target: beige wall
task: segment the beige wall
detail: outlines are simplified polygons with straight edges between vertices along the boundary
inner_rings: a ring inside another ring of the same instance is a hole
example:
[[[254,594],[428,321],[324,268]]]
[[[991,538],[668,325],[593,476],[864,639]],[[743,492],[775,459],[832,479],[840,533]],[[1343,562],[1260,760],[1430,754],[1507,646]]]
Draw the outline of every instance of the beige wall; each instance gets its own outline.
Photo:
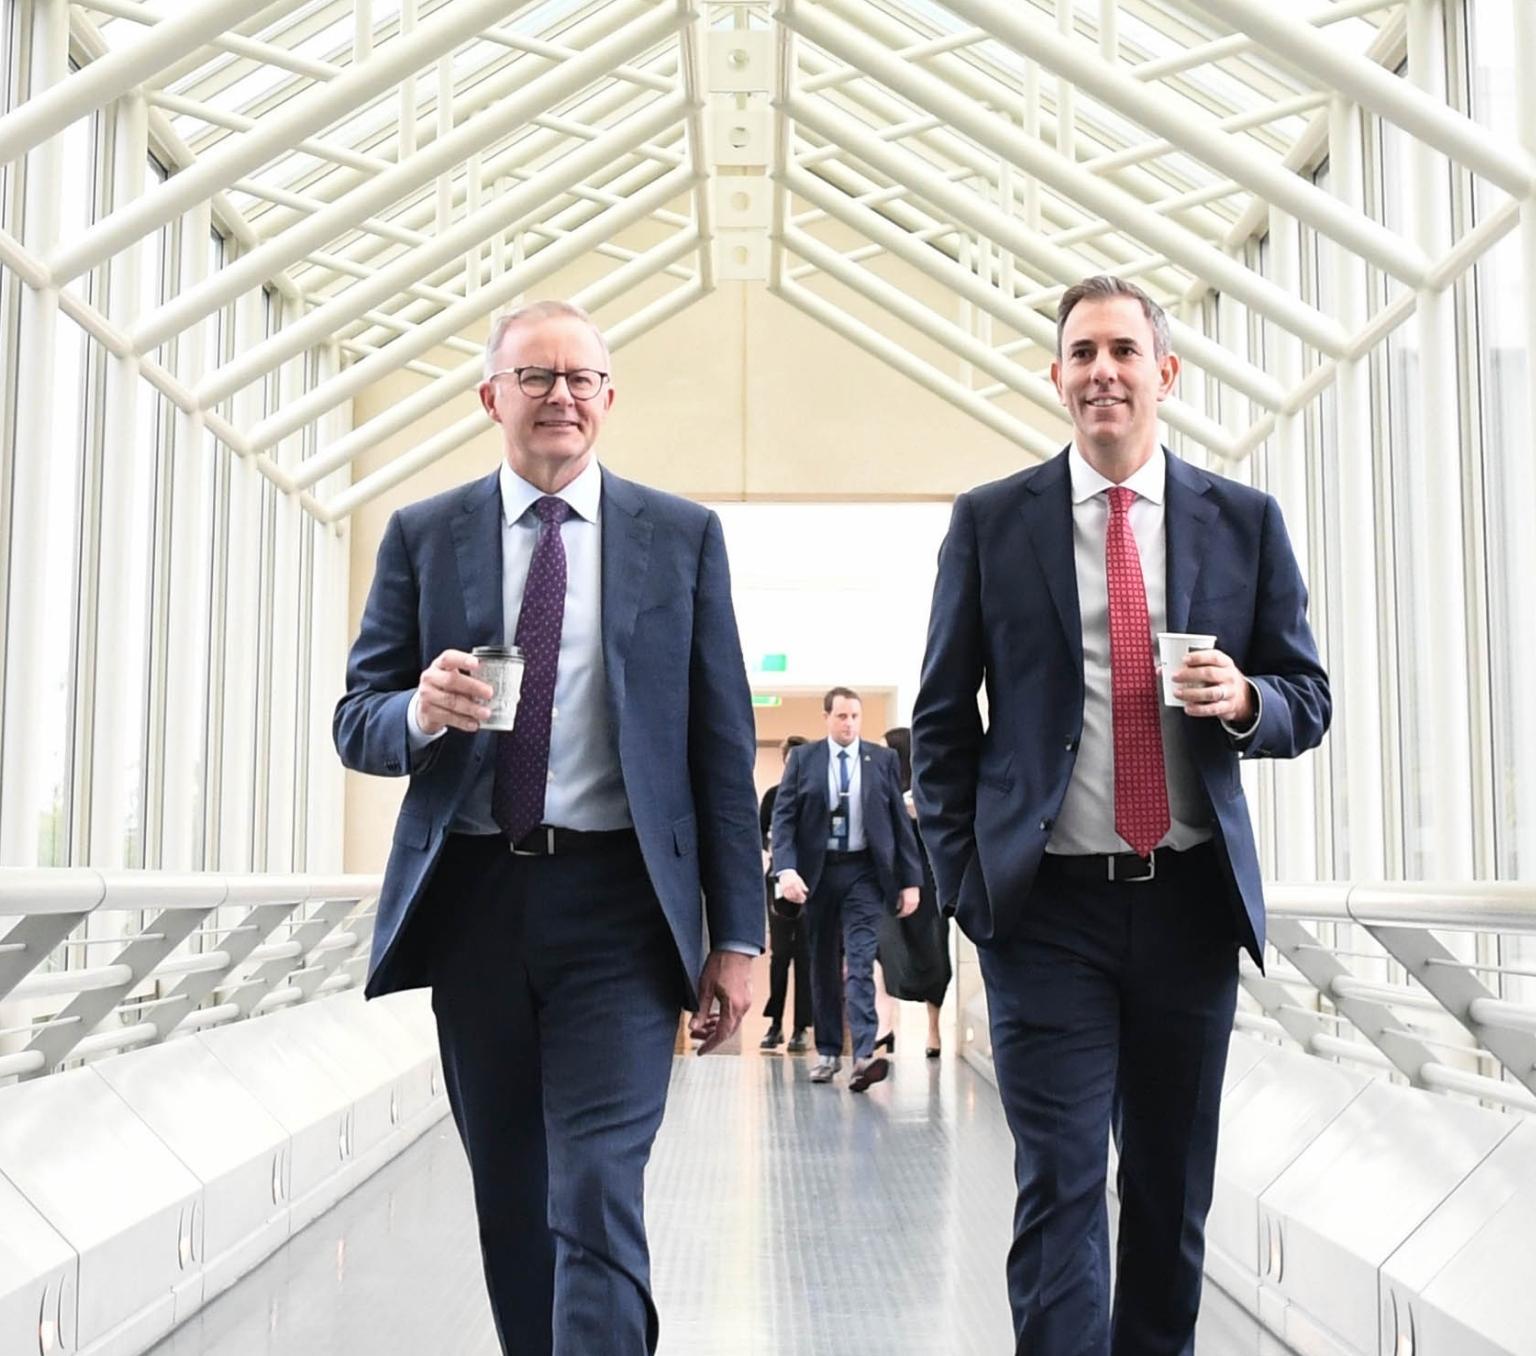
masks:
[[[757,283],[730,283],[614,355],[616,399],[599,454],[618,473],[700,500],[802,500],[945,499],[974,484],[1011,473],[1030,461],[1023,451],[808,318]],[[395,508],[489,472],[501,458],[499,432],[488,424],[483,433],[352,514],[349,525],[352,556],[350,634],[355,635],[384,523]],[[380,870],[403,783],[349,775],[346,794],[346,869]],[[833,283],[814,282],[822,294],[956,377],[962,373],[956,360]],[[472,391],[377,447],[353,465],[356,480],[477,408]],[[354,420],[360,424],[426,383],[426,378],[403,372],[366,390],[354,402]],[[887,260],[875,265],[880,274],[952,319],[959,314],[955,300],[901,263]],[[609,271],[613,263],[594,258],[538,287],[537,296],[567,296]],[[595,316],[609,326],[677,283],[663,278]],[[1066,424],[1016,397],[1006,397],[999,407],[1065,440]],[[640,249],[660,237],[647,225],[623,243]],[[845,249],[857,242],[822,227],[822,238]],[[465,355],[444,351],[434,359],[445,367],[458,366]],[[867,710],[867,726],[876,736],[886,725]],[[464,336],[482,342],[487,325]],[[1013,337],[999,329],[994,343]]]

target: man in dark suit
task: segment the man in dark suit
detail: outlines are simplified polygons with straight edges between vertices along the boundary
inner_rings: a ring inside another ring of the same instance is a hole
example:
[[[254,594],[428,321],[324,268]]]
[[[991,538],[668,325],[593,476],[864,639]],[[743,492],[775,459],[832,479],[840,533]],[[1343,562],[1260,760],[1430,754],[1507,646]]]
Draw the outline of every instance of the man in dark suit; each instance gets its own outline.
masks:
[[[1239,776],[1239,757],[1293,757],[1319,743],[1331,718],[1331,695],[1305,615],[1306,593],[1276,502],[1266,494],[1189,466],[1158,446],[1155,414],[1179,372],[1162,311],[1139,288],[1115,278],[1088,278],[1062,296],[1053,379],[1074,424],[1074,444],[1049,462],[958,497],[940,559],[914,727],[916,803],[941,898],[980,949],[998,1083],[1015,1141],[1018,1199],[1007,1271],[1019,1353],[1046,1356],[1189,1356],[1193,1349],[1224,1065],[1235,1001],[1239,945],[1263,963],[1264,909],[1254,837]],[[1160,631],[1214,633],[1216,647],[1193,652],[1172,675],[1184,708],[1162,704],[1151,644]],[[1106,1176],[1111,1121],[1120,1151],[1117,1291],[1110,1311]],[[983,727],[976,696],[984,684],[989,716]]]
[[[680,1009],[697,1009],[690,1028],[706,1052],[731,1035],[750,1003],[749,964],[763,943],[762,891],[752,775],[756,742],[719,521],[706,509],[621,479],[596,463],[593,447],[613,399],[606,345],[587,316],[567,303],[539,302],[501,319],[492,331],[480,400],[503,431],[505,463],[487,477],[399,511],[388,522],[333,731],[344,764],[363,773],[410,776],[378,904],[367,994],[431,985],[450,1104],[470,1161],[488,1289],[504,1352],[653,1353],[658,1339],[643,1215],[643,1172],[663,1113]],[[513,729],[482,732],[492,694],[470,649],[507,642],[527,659]]]
[[[897,754],[892,750],[859,741],[862,701],[852,689],[836,686],[824,696],[827,738],[791,751],[773,811],[772,862],[783,897],[805,907],[810,933],[814,1031],[819,1058],[809,1075],[814,1082],[829,1083],[841,1065],[844,1002],[843,959],[847,967],[846,997],[854,1060],[849,1086],[857,1093],[888,1076],[889,1060],[874,1053],[877,1030],[873,973],[881,918],[893,908],[905,917],[918,907],[922,871],[915,838],[903,800]]]

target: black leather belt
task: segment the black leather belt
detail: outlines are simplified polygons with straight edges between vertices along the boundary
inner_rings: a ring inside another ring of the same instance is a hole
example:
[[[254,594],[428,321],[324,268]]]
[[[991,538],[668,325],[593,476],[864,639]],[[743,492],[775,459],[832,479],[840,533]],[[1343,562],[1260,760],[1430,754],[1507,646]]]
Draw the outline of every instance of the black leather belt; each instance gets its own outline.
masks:
[[[509,848],[514,856],[547,856],[584,855],[609,852],[637,845],[637,838],[633,827],[604,831],[583,831],[541,824]]]
[[[867,848],[856,850],[844,850],[828,849],[825,854],[827,860],[844,861],[861,861],[869,858],[871,851]]]
[[[1158,848],[1146,859],[1134,853],[1106,854],[1066,854],[1046,853],[1042,860],[1042,869],[1051,869],[1070,879],[1114,883],[1144,883],[1199,861],[1210,851],[1209,843],[1201,843],[1182,852],[1169,848]]]

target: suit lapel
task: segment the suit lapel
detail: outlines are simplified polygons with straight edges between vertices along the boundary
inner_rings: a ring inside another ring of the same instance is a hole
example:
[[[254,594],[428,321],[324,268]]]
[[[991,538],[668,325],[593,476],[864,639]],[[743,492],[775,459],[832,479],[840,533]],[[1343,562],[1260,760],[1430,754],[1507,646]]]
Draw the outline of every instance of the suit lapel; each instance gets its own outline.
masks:
[[[870,747],[861,740],[857,744],[859,765],[861,810],[866,842],[868,841],[869,827],[872,822],[871,815],[876,811],[871,802],[874,759]]]
[[[1187,629],[1192,598],[1204,559],[1205,548],[1211,537],[1209,525],[1219,511],[1205,496],[1210,484],[1208,476],[1166,452],[1165,533],[1167,584],[1166,608],[1168,630],[1181,633]]]
[[[653,525],[645,513],[643,500],[634,486],[603,467],[601,473],[601,595],[603,650],[610,707],[615,729],[619,729],[625,691],[625,666],[649,566]]]
[[[461,592],[467,625],[467,649],[476,645],[509,643],[510,637],[504,637],[502,531],[502,504],[498,471],[466,488],[459,513],[451,520]]]
[[[1065,450],[1028,477],[1021,507],[1028,539],[1036,557],[1040,572],[1053,603],[1071,655],[1080,673],[1082,666],[1082,634],[1074,552],[1072,510],[1067,455]]]

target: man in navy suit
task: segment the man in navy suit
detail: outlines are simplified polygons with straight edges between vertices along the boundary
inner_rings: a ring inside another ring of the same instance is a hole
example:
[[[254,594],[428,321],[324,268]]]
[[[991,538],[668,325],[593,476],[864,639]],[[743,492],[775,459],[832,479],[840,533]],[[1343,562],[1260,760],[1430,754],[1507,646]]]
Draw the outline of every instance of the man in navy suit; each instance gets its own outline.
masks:
[[[854,1060],[849,1086],[857,1093],[888,1076],[889,1060],[874,1053],[877,1029],[873,975],[880,919],[893,908],[905,917],[918,907],[922,870],[915,837],[904,803],[896,751],[859,740],[862,704],[856,691],[836,686],[823,697],[828,737],[792,750],[773,806],[772,863],[783,897],[806,908],[811,954],[813,1023],[819,1059],[810,1072],[811,1081],[829,1083],[841,1065],[844,1003],[843,960],[847,967],[846,997]]]
[[[450,1104],[471,1165],[488,1292],[503,1350],[520,1356],[654,1353],[657,1333],[643,1215],[643,1173],[662,1115],[681,1009],[697,1010],[690,1027],[704,1054],[730,1036],[750,1004],[749,961],[763,946],[762,890],[753,773],[755,734],[720,525],[714,513],[600,469],[593,447],[614,398],[606,344],[581,310],[544,301],[502,318],[492,330],[480,400],[503,431],[505,462],[489,476],[394,513],[387,526],[333,731],[344,764],[363,773],[410,776],[379,898],[367,994],[431,985]],[[473,646],[516,644],[527,660],[512,731],[481,731],[493,689],[477,677]]]
[[[1155,415],[1179,373],[1162,310],[1135,285],[1099,276],[1068,289],[1060,302],[1054,382],[1074,424],[1074,442],[1054,460],[958,497],[940,561],[913,729],[916,800],[941,899],[979,948],[998,1083],[1015,1142],[1018,1197],[1007,1274],[1020,1356],[1190,1356],[1193,1350],[1224,1066],[1235,1002],[1239,946],[1263,964],[1264,910],[1255,842],[1237,766],[1241,757],[1293,757],[1319,743],[1331,718],[1331,695],[1305,615],[1306,593],[1276,502],[1266,494],[1187,465],[1158,446]],[[1160,631],[1215,634],[1216,647],[1193,652],[1172,675],[1184,708],[1162,704],[1151,642]],[[1111,1122],[1120,1152],[1116,1295],[1110,1310],[1106,1175]],[[981,723],[976,692],[985,685],[989,721]]]

